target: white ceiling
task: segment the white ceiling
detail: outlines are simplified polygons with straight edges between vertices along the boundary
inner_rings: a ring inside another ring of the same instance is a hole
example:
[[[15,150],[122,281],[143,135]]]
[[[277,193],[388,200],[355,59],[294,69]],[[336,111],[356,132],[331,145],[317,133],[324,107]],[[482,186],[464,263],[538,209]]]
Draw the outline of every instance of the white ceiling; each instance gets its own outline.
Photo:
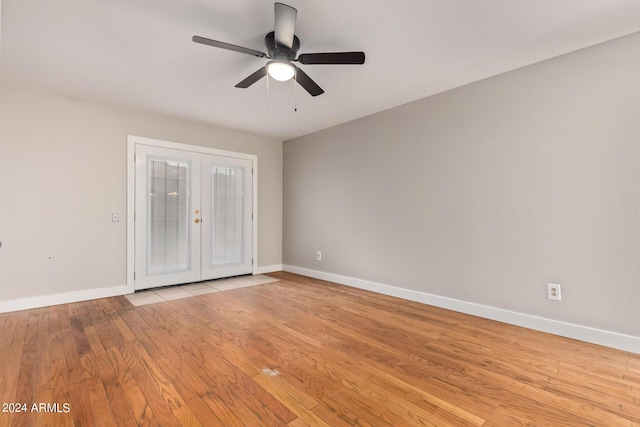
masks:
[[[193,43],[190,37],[197,35],[264,51],[264,35],[273,30],[273,0],[1,0],[0,79],[79,97],[149,110],[189,120],[213,124],[282,139],[288,139],[361,117],[497,74],[618,37],[640,31],[640,0],[400,0],[393,2],[365,0],[281,0],[298,9],[296,34],[301,40],[300,53],[363,50],[367,55],[365,65],[312,65],[301,66],[326,92],[314,99],[292,82],[270,82],[268,94],[265,78],[246,90],[233,86],[266,63],[264,59]]]

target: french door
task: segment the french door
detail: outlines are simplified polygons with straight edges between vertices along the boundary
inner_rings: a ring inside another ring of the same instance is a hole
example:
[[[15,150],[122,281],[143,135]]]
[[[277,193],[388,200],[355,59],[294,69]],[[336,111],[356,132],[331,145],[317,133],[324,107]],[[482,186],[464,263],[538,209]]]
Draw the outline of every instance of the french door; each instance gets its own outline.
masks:
[[[252,273],[252,244],[253,240],[252,201],[252,160],[148,145],[135,145],[135,181],[134,248],[135,254],[134,281],[136,290]]]

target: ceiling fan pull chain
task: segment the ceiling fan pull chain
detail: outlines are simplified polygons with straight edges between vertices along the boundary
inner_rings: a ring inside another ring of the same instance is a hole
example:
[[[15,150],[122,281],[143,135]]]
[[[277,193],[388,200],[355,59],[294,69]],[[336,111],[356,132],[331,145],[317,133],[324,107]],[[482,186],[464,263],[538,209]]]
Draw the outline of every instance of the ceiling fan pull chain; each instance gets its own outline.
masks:
[[[294,74],[294,112],[297,112],[297,69]]]
[[[267,89],[267,97],[266,102],[267,110],[269,110],[269,92],[270,84],[269,86],[270,78],[270,77],[267,72],[267,77],[266,75],[267,81],[267,85],[266,83]]]

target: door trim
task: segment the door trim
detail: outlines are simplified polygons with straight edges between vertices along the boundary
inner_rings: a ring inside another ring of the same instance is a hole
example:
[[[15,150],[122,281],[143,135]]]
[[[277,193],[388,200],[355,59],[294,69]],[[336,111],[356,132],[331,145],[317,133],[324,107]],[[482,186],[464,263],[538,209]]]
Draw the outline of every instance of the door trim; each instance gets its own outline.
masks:
[[[258,230],[257,226],[258,212],[258,159],[257,155],[229,151],[200,146],[192,145],[137,136],[128,135],[127,142],[127,256],[127,276],[126,283],[127,293],[134,293],[135,289],[135,223],[134,219],[135,211],[135,151],[136,145],[142,145],[186,151],[249,160],[252,164],[252,203],[253,207],[252,224],[252,274],[257,274],[258,256]]]

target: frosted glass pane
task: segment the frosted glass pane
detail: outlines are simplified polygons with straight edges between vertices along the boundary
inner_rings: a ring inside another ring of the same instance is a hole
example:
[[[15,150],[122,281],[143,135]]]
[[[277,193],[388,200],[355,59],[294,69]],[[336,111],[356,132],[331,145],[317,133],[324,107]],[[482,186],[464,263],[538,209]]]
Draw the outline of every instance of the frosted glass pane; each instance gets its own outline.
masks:
[[[189,205],[189,162],[149,158],[148,163],[148,173],[147,182],[148,186],[147,231],[147,274],[157,274],[187,270],[190,266],[189,228],[190,224]]]
[[[210,264],[212,268],[227,265],[239,264],[243,262],[244,220],[243,210],[244,206],[244,169],[225,166],[215,166],[211,168],[211,210],[212,216],[211,257]]]

